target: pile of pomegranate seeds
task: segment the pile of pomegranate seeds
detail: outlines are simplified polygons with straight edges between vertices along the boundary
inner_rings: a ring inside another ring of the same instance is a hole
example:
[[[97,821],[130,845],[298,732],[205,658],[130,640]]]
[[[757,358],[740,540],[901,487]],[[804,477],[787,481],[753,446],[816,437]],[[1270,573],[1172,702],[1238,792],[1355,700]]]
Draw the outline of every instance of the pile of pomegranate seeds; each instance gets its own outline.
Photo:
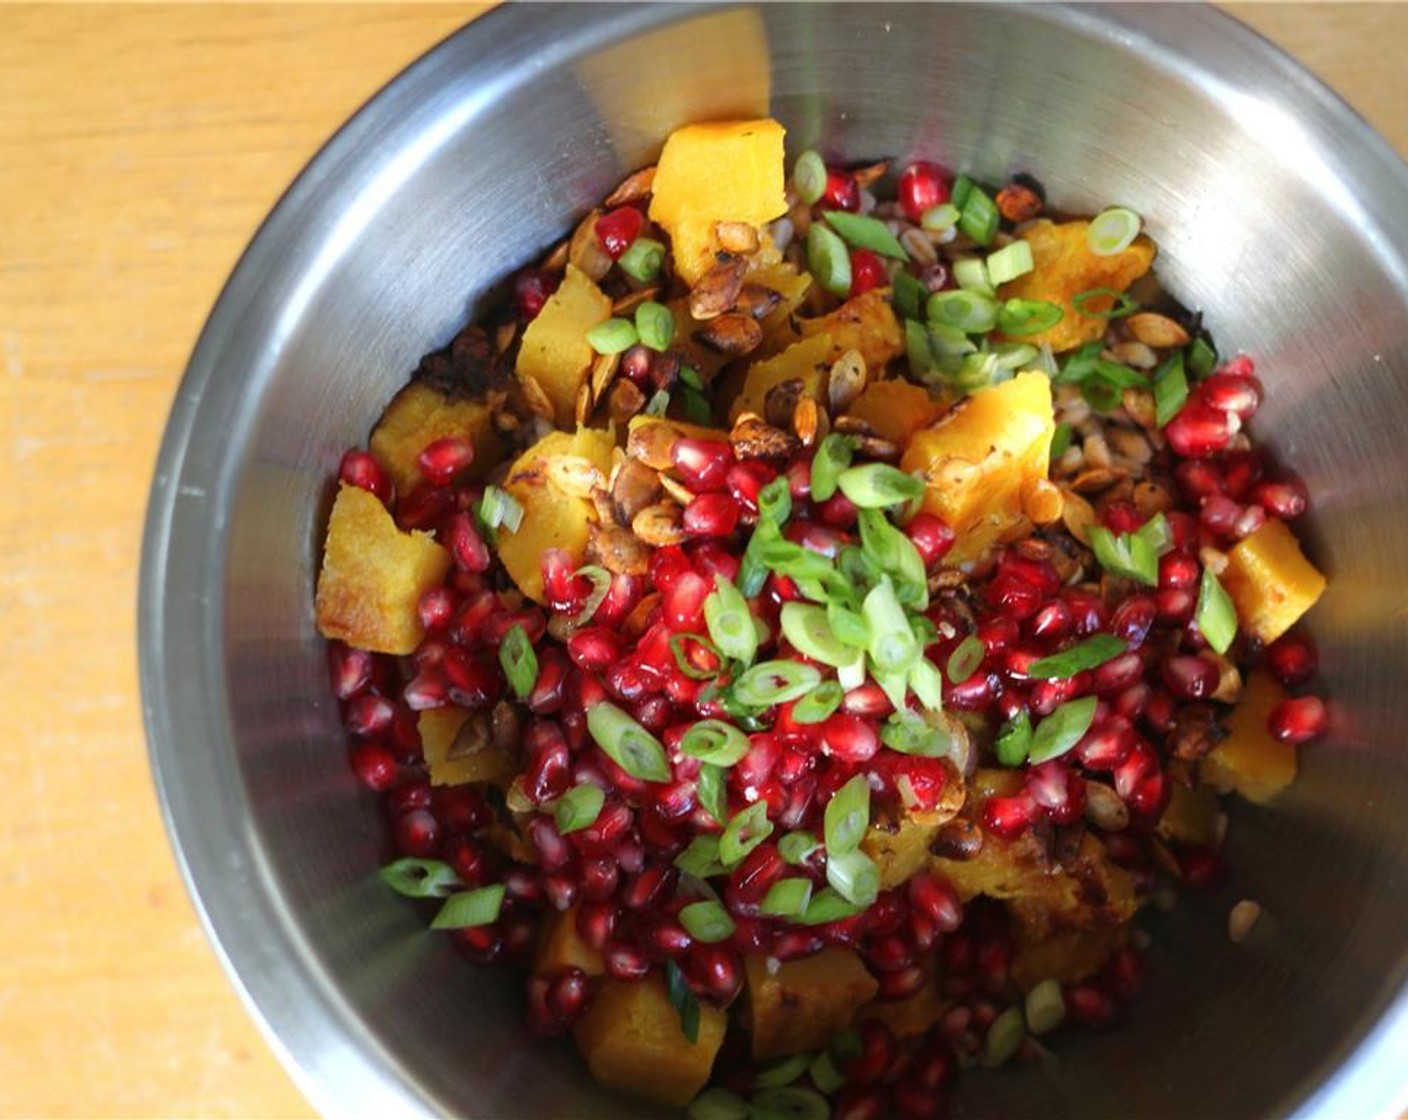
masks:
[[[896,449],[863,428],[794,430],[675,431],[663,460],[646,466],[679,507],[673,523],[642,528],[617,571],[556,548],[541,554],[541,604],[523,597],[500,560],[497,541],[523,512],[503,490],[464,480],[476,447],[460,435],[431,440],[416,459],[422,482],[403,496],[371,453],[348,451],[339,481],[377,496],[403,530],[430,532],[452,559],[448,573],[417,605],[425,639],[403,659],[330,642],[327,665],[359,782],[384,797],[395,857],[382,875],[401,894],[439,900],[436,919],[473,961],[527,967],[527,1020],[540,1035],[562,1034],[584,1021],[602,977],[632,983],[663,975],[686,1035],[704,1007],[735,1008],[753,960],[770,973],[830,949],[854,953],[871,980],[865,1013],[822,1048],[777,1062],[755,1061],[731,1030],[692,1117],[733,1116],[749,1095],[761,1114],[940,1117],[961,1069],[1035,1056],[1035,1037],[1066,1023],[1102,1030],[1117,1024],[1144,978],[1140,936],[1119,925],[1081,975],[1060,979],[1023,973],[1031,932],[1005,903],[954,884],[992,852],[1034,852],[1048,875],[1104,860],[1143,901],[1174,885],[1212,892],[1226,881],[1219,813],[1205,838],[1165,827],[1170,799],[1199,790],[1199,766],[1226,733],[1219,721],[1256,665],[1287,692],[1268,711],[1265,730],[1282,745],[1310,743],[1326,731],[1327,705],[1309,691],[1319,660],[1309,637],[1292,630],[1265,648],[1243,629],[1219,582],[1230,551],[1268,523],[1304,515],[1306,487],[1265,460],[1244,432],[1264,396],[1249,358],[1207,362],[1170,397],[1155,385],[1146,409],[1084,389],[1080,376],[1142,377],[1115,360],[1182,353],[1182,343],[1146,343],[1117,322],[1054,369],[1057,434],[1050,476],[1066,510],[957,566],[946,563],[960,536],[922,501],[924,482],[895,468]],[[899,175],[897,201],[877,205],[857,174],[834,166],[815,174],[815,210],[878,215],[911,244],[961,192],[941,167],[917,161]],[[646,269],[653,228],[630,200],[595,218],[593,252]],[[615,363],[618,382],[668,397],[688,368],[677,355],[634,344]],[[561,281],[560,265],[515,276],[508,336],[537,317]],[[893,258],[851,245],[849,297],[902,287]],[[1000,193],[990,229],[1041,213],[1043,193],[1025,178]],[[926,293],[952,290],[955,260],[935,251],[898,269]],[[437,765],[496,756],[512,762],[484,780],[434,785]],[[927,827],[910,869],[890,882],[884,836]],[[463,716],[427,764],[426,714]],[[591,955],[542,966],[545,929]],[[933,1009],[916,1030],[902,1009]],[[944,226],[925,244],[953,241]]]

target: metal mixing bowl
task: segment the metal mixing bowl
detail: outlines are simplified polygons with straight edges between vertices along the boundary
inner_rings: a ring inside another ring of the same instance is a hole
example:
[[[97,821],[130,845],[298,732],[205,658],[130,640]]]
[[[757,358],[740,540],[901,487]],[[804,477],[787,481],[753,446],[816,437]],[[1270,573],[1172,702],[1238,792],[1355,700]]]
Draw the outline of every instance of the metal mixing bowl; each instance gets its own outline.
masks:
[[[545,248],[628,170],[651,162],[666,131],[689,120],[771,112],[787,124],[792,151],[815,145],[844,160],[922,154],[995,181],[1016,168],[1038,173],[1061,209],[1087,212],[1117,200],[1148,216],[1165,283],[1190,306],[1206,309],[1223,350],[1255,353],[1269,393],[1256,429],[1306,476],[1315,506],[1310,542],[1332,585],[1314,618],[1336,717],[1330,741],[1304,752],[1303,779],[1271,808],[1238,810],[1230,843],[1236,879],[1224,896],[1151,917],[1150,981],[1126,1031],[1061,1039],[1058,1062],[971,1077],[957,1108],[986,1116],[1372,1116],[1399,1106],[1408,1083],[1408,702],[1408,583],[1408,171],[1348,108],[1265,42],[1214,11],[1192,7],[762,6],[730,8],[537,5],[495,10],[426,56],[343,128],[287,194],[245,254],[204,331],[173,410],[152,494],[140,604],[142,679],[156,777],[190,887],[231,973],[312,1102],[330,1114],[548,1117],[634,1116],[636,1107],[593,1086],[567,1047],[533,1044],[520,1025],[518,981],[469,967],[374,877],[384,842],[380,813],[351,777],[309,607],[331,477],[343,449],[357,443],[422,352],[445,342],[486,287]],[[1226,907],[1241,896],[1259,900],[1267,916],[1240,947],[1226,938]]]

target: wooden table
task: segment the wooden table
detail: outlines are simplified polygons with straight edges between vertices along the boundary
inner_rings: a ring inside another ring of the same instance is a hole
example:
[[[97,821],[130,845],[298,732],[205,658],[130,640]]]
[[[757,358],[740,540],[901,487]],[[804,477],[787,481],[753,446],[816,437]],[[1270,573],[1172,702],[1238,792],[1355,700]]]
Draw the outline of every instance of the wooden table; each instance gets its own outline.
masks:
[[[170,398],[203,320],[243,246],[282,190],[325,138],[389,77],[483,6],[0,7],[0,618],[10,634],[0,666],[0,702],[6,705],[0,791],[0,1115],[139,1116],[173,1115],[305,1116],[311,1113],[245,1014],[197,924],[166,843],[150,781],[137,692],[134,611],[140,532],[150,473]],[[1246,6],[1235,12],[1310,64],[1406,153],[1408,144],[1401,59],[1383,45],[1408,41],[1408,6]]]

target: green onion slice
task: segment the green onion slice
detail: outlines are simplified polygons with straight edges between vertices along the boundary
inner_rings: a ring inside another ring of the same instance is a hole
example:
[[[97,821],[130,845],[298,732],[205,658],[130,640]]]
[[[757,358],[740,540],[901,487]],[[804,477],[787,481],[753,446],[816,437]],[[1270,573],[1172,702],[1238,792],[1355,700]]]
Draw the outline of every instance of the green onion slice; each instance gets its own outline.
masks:
[[[820,153],[808,148],[799,155],[793,170],[793,181],[800,199],[808,206],[813,205],[821,199],[825,193],[827,178],[827,170]]]
[[[1139,310],[1140,305],[1127,294],[1110,288],[1100,287],[1078,293],[1072,297],[1071,303],[1079,314],[1092,318],[1108,319],[1124,317]],[[1109,310],[1095,310],[1088,305],[1097,299],[1101,300],[1108,299],[1115,301]]]
[[[681,383],[693,389],[701,391],[705,388],[703,381],[699,373],[694,367],[687,365],[681,365],[678,375]]]
[[[827,863],[827,878],[829,885],[848,901],[858,906],[867,907],[874,903],[878,896],[880,880],[879,868],[871,858],[858,849],[841,854],[832,853],[828,848]]]
[[[867,595],[861,609],[870,635],[868,651],[875,668],[882,674],[907,674],[920,653],[919,645],[910,627],[903,607],[897,598],[891,581],[887,575]]]
[[[751,663],[757,653],[758,637],[751,610],[742,592],[726,576],[715,574],[715,590],[706,598],[703,610],[710,636],[722,656],[747,664]]]
[[[900,269],[892,279],[892,301],[896,314],[901,318],[907,320],[918,320],[923,318],[923,309],[930,293],[926,286],[915,277]]]
[[[986,270],[991,286],[996,287],[1032,272],[1035,267],[1030,242],[1019,239],[992,253],[986,258]]]
[[[955,685],[968,680],[981,664],[986,654],[985,644],[974,635],[969,635],[962,640],[950,655],[947,665],[948,680]]]
[[[1068,679],[1083,671],[1095,668],[1120,655],[1127,649],[1126,643],[1113,635],[1098,633],[1062,651],[1037,660],[1028,668],[1028,676],[1032,679]]]
[[[957,224],[960,232],[984,247],[990,244],[999,226],[1000,214],[994,201],[981,189],[974,185],[970,189],[966,198],[961,204],[961,213]]]
[[[819,925],[853,916],[865,909],[852,904],[833,888],[828,887],[815,892],[806,910],[796,921],[802,925]]]
[[[760,906],[760,913],[769,916],[789,918],[798,916],[804,913],[812,895],[812,882],[805,878],[785,878],[777,881],[769,889]]]
[[[481,521],[488,529],[493,530],[503,526],[511,532],[517,531],[523,516],[523,509],[520,503],[500,487],[491,484],[486,486],[478,510]]]
[[[663,264],[666,252],[665,247],[661,242],[645,237],[637,237],[618,259],[617,263],[628,276],[641,283],[647,283],[658,275]]]
[[[669,309],[657,301],[648,300],[641,303],[636,309],[634,318],[636,330],[640,341],[651,350],[662,352],[668,349],[674,339],[675,331],[675,320]]]
[[[808,856],[820,847],[818,840],[809,832],[799,830],[784,835],[778,843],[778,850],[784,861],[793,866],[801,865]]]
[[[629,320],[617,317],[607,319],[588,330],[586,334],[586,340],[593,350],[600,354],[614,354],[623,352],[638,343],[639,338],[635,325]]]
[[[1013,1058],[1017,1053],[1026,1035],[1024,1018],[1021,1008],[1014,1006],[1006,1009],[991,1023],[984,1040],[984,1047],[981,1061],[984,1068],[997,1068]]]
[[[827,719],[838,710],[844,697],[844,692],[839,682],[834,680],[825,680],[815,689],[797,701],[792,711],[792,719],[797,724],[815,724]]]
[[[808,1067],[808,1074],[812,1082],[821,1093],[831,1095],[839,1091],[846,1083],[845,1076],[839,1071],[831,1054],[823,1051],[814,1057]]]
[[[1182,352],[1175,352],[1166,359],[1157,370],[1152,385],[1157,425],[1161,430],[1176,416],[1186,402],[1189,395],[1189,386]]]
[[[857,850],[869,826],[870,814],[870,789],[864,773],[855,775],[833,794],[824,811],[824,835],[828,860]]]
[[[831,629],[826,608],[798,602],[788,602],[783,605],[780,614],[781,633],[797,651],[811,659],[833,667],[850,663],[857,655],[857,649],[840,641]]]
[[[442,861],[407,857],[395,861],[380,869],[379,876],[382,882],[397,893],[411,898],[444,898],[463,886],[453,868]]]
[[[685,732],[680,742],[680,750],[684,754],[718,766],[727,767],[733,766],[747,754],[751,744],[747,737],[736,727],[721,720],[709,719],[697,722]]]
[[[736,866],[773,832],[773,825],[767,818],[767,802],[759,800],[732,818],[719,839],[719,857],[724,866],[730,869]]]
[[[769,570],[768,566],[763,562],[762,555],[768,546],[782,538],[777,525],[764,520],[760,522],[750,537],[741,559],[737,579],[737,585],[742,595],[749,597],[759,594],[764,586]]]
[[[1100,412],[1111,412],[1120,407],[1123,400],[1122,390],[1108,381],[1097,373],[1084,382],[1081,387],[1082,396],[1093,409]]]
[[[1063,422],[1056,425],[1053,435],[1050,448],[1050,459],[1055,460],[1060,458],[1071,445],[1073,434],[1073,428],[1069,423]]]
[[[1195,620],[1200,631],[1212,649],[1220,655],[1227,652],[1237,632],[1237,615],[1233,601],[1212,572],[1204,568],[1195,614]]]
[[[713,419],[712,407],[707,399],[700,393],[686,386],[681,386],[678,391],[678,396],[681,403],[684,419],[690,423],[702,426],[711,426]]]
[[[869,641],[869,630],[861,615],[838,602],[833,601],[826,604],[827,620],[833,634],[843,644],[860,649],[868,648]]]
[[[843,240],[831,229],[821,222],[815,220],[809,227],[806,239],[806,252],[808,269],[824,290],[843,299],[848,295],[852,280],[849,253]]]
[[[596,565],[586,565],[576,570],[573,577],[586,579],[592,586],[579,612],[569,620],[573,628],[586,625],[594,616],[609,592],[612,584],[612,574],[603,567]]]
[[[915,545],[904,532],[890,522],[879,510],[862,508],[857,518],[862,542],[861,556],[875,572],[888,575],[894,580],[897,596],[902,603],[921,610],[928,606],[927,574],[924,562]],[[875,581],[867,578],[866,583]]]
[[[668,390],[660,389],[654,393],[644,408],[644,414],[649,416],[662,417],[666,415],[670,401],[670,394]]]
[[[956,328],[967,334],[980,334],[992,330],[998,323],[998,304],[994,298],[980,293],[958,289],[936,293],[930,297],[926,309],[928,318],[935,324]]]
[[[699,1003],[675,960],[670,958],[666,963],[666,979],[667,997],[678,1014],[682,1031],[687,1041],[693,1044],[698,1042],[701,1012]]]
[[[594,784],[584,783],[570,789],[558,799],[554,807],[554,816],[559,832],[565,834],[587,828],[595,822],[604,804],[605,796],[604,791]]]
[[[1174,541],[1172,529],[1163,513],[1156,513],[1132,535],[1143,539],[1161,557],[1173,548]]]
[[[1059,384],[1079,384],[1095,373],[1100,357],[1103,344],[1098,340],[1078,348],[1066,357],[1058,372],[1053,378],[1053,382]]]
[[[990,282],[987,268],[982,258],[972,257],[962,257],[953,262],[953,276],[960,289],[979,293],[991,297],[995,295],[994,285]]]
[[[1020,766],[1026,762],[1032,746],[1033,732],[1028,713],[1024,709],[1015,717],[1007,722],[1000,731],[994,742],[994,751],[999,764],[1005,767],[1014,768]]]
[[[959,208],[953,202],[940,204],[922,213],[920,225],[926,230],[941,233],[954,227],[961,215]]]
[[[995,327],[1004,334],[1019,337],[1041,333],[1057,325],[1065,317],[1062,308],[1053,302],[1042,300],[1008,299],[1000,306]]]
[[[1100,212],[1090,223],[1087,230],[1087,243],[1091,251],[1099,256],[1113,256],[1127,249],[1139,234],[1142,223],[1140,217],[1131,210],[1121,207],[1113,207]]]
[[[1092,524],[1086,529],[1087,539],[1096,559],[1106,570],[1152,587],[1158,585],[1158,553],[1147,538],[1131,534],[1122,534],[1117,537],[1106,527]]]
[[[811,1054],[797,1054],[780,1060],[758,1073],[754,1080],[755,1087],[759,1089],[770,1089],[779,1088],[792,1084],[806,1072],[811,1060]]]
[[[951,734],[931,724],[916,712],[902,708],[891,715],[880,730],[879,736],[882,743],[890,749],[908,755],[924,757],[943,757],[948,755],[953,744]]]
[[[722,904],[713,900],[704,900],[686,905],[679,912],[679,921],[696,941],[704,943],[714,943],[725,940],[735,932],[736,925]]]
[[[701,834],[695,836],[687,847],[674,858],[674,865],[681,871],[702,880],[723,873],[724,868],[719,856],[720,843],[717,835]]]
[[[520,699],[525,699],[533,689],[538,676],[538,661],[531,643],[522,624],[515,624],[505,634],[499,647],[499,659],[506,678]]]
[[[1002,342],[992,348],[992,353],[999,368],[1003,370],[1015,370],[1029,366],[1039,355],[1038,348],[1028,343]],[[1001,314],[998,321],[1001,328]]]
[[[1052,978],[1047,978],[1035,985],[1027,994],[1024,1004],[1025,1019],[1030,1032],[1035,1035],[1045,1034],[1059,1026],[1066,1018],[1065,1002],[1060,983]]]
[[[750,707],[763,708],[797,699],[817,686],[821,679],[821,673],[813,666],[790,660],[772,660],[755,665],[743,673],[734,684],[731,691],[738,701]]]
[[[690,1103],[685,1115],[688,1120],[749,1120],[751,1110],[747,1102],[731,1091],[718,1087],[712,1087],[705,1090]]]
[[[966,175],[959,175],[955,180],[951,189],[950,196],[951,204],[961,211],[976,186],[975,182]]]
[[[921,657],[916,662],[910,673],[908,683],[910,688],[925,708],[931,710],[939,710],[942,706],[942,676],[936,666],[926,658]],[[920,645],[924,644],[921,638]]]
[[[588,729],[594,740],[609,757],[632,776],[651,782],[669,782],[673,777],[662,745],[659,740],[621,709],[608,701],[599,701],[589,707],[587,714]]]
[[[721,766],[705,763],[700,768],[696,781],[696,789],[700,804],[721,826],[726,825],[728,816],[727,805],[726,770]]]
[[[1097,697],[1089,696],[1062,704],[1037,726],[1032,736],[1028,760],[1031,764],[1039,764],[1063,755],[1075,746],[1089,729],[1094,717],[1097,701]]]
[[[826,1120],[831,1114],[830,1107],[824,1097],[812,1090],[794,1086],[763,1089],[751,1097],[749,1117],[753,1120]]]
[[[691,644],[705,651],[722,663],[723,658],[717,647],[701,635],[688,633],[679,633],[671,636],[669,644],[678,671],[693,680],[711,680],[716,678],[722,670],[722,665],[711,669],[700,668],[695,663],[690,653]]]
[[[837,479],[837,487],[853,504],[862,509],[883,508],[914,500],[923,496],[925,487],[923,480],[885,463],[868,463],[863,465],[850,467],[841,472]]]
[[[855,437],[832,432],[821,441],[813,458],[811,469],[811,492],[813,502],[824,502],[831,498],[836,491],[838,478],[843,471],[850,467],[857,442]]]
[[[887,257],[908,262],[909,256],[893,232],[881,220],[871,216],[839,211],[826,211],[821,216],[845,242],[857,248],[866,249]]]
[[[458,929],[487,925],[497,921],[505,893],[505,888],[501,883],[451,895],[445,902],[430,924],[433,929]]]
[[[778,527],[786,523],[792,512],[792,502],[789,483],[786,475],[781,475],[760,489],[758,499],[759,515],[760,521],[764,521]]]
[[[1216,366],[1218,357],[1217,352],[1210,340],[1200,334],[1192,342],[1187,349],[1187,367],[1196,377],[1203,378],[1210,374]]]

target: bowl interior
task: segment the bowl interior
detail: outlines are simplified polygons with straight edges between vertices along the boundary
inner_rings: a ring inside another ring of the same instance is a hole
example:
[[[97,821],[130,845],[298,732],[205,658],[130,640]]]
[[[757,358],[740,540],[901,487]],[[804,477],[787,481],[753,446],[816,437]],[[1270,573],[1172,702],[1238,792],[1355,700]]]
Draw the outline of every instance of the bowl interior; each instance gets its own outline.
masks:
[[[1252,352],[1269,393],[1255,430],[1306,478],[1313,500],[1312,551],[1333,582],[1314,618],[1335,715],[1331,741],[1304,753],[1303,779],[1273,807],[1236,812],[1231,842],[1235,878],[1223,895],[1151,916],[1150,985],[1126,1029],[1107,1037],[1062,1039],[1057,1061],[971,1078],[957,1106],[987,1115],[1183,1115],[1252,1116],[1300,1110],[1362,1115],[1391,1105],[1407,1044],[1369,1026],[1392,1021],[1405,970],[1407,715],[1398,683],[1408,674],[1401,554],[1408,535],[1408,445],[1397,436],[1408,415],[1408,173],[1347,110],[1262,42],[1214,12],[1184,7],[752,6],[725,8],[536,5],[495,11],[426,57],[341,132],[288,194],[241,263],[203,337],[174,412],[155,487],[144,569],[143,677],[155,763],[177,845],[221,951],[315,1102],[332,1113],[439,1112],[477,1116],[623,1116],[637,1108],[594,1087],[565,1047],[541,1047],[521,1029],[516,981],[464,966],[446,939],[426,936],[421,913],[385,892],[372,873],[386,855],[380,815],[352,781],[309,609],[332,473],[426,350],[444,343],[491,284],[547,247],[630,169],[651,162],[670,128],[691,120],[771,113],[788,125],[790,152],[814,145],[845,161],[919,154],[994,180],[1021,168],[1039,175],[1059,209],[1089,212],[1116,200],[1147,216],[1166,287],[1206,313],[1223,353]],[[1259,900],[1267,915],[1247,944],[1228,943],[1225,911],[1241,897]]]

